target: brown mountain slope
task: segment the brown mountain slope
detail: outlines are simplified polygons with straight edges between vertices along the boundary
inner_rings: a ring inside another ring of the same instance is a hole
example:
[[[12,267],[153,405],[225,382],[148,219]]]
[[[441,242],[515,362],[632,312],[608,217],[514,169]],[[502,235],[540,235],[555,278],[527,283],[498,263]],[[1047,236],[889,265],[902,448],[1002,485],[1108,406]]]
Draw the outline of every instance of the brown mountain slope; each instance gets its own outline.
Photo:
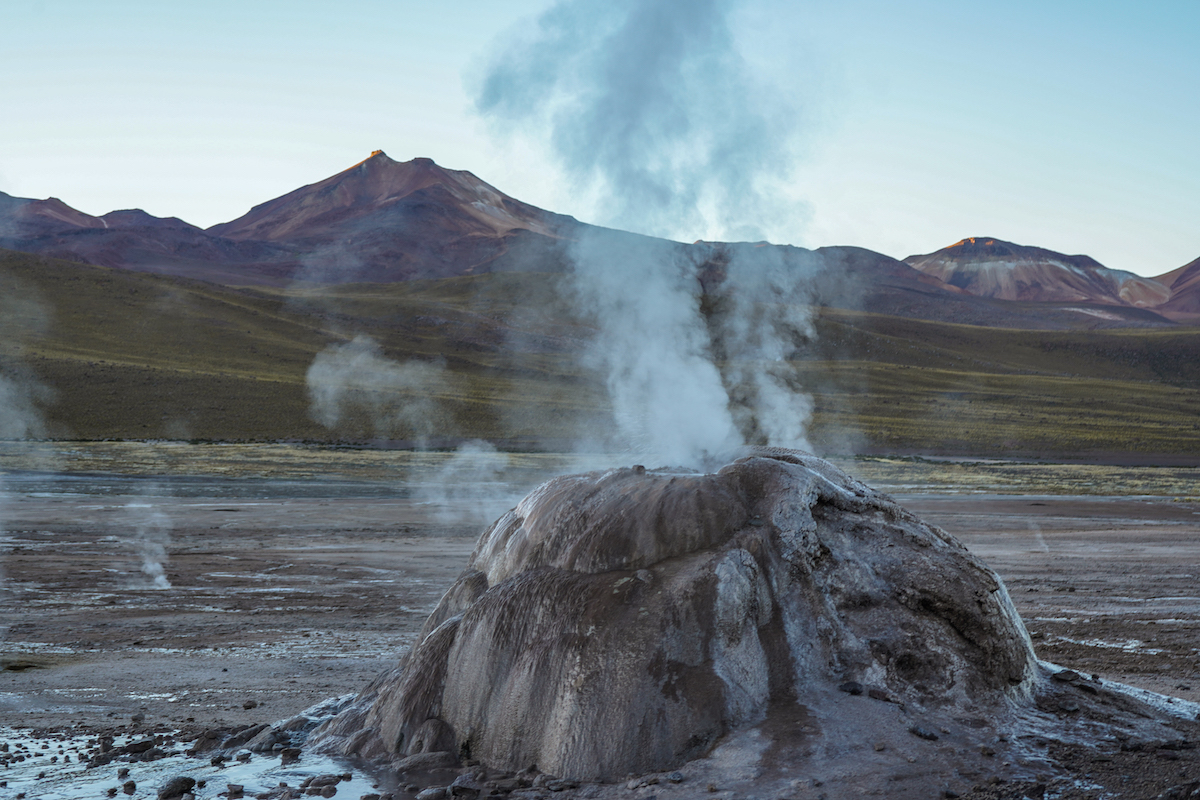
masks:
[[[1177,269],[1154,278],[1159,282],[1169,287],[1171,294],[1170,299],[1156,310],[1173,319],[1194,322],[1200,321],[1200,257]]]
[[[569,237],[580,224],[568,217],[553,214],[511,198],[468,172],[444,169],[425,157],[398,163],[377,150],[368,159],[336,175],[257,206],[241,218],[209,228],[207,233],[237,241],[257,241],[287,247],[295,253],[295,279],[329,283],[375,282],[448,277],[496,270],[533,269],[562,264],[562,238]]]
[[[903,260],[913,267],[978,296],[998,299],[1041,302],[1094,303],[1151,308],[1166,302],[1170,295],[1169,289],[1158,281],[1123,271],[1108,269],[1087,255],[1066,255],[1042,248],[1019,245],[988,237],[970,237],[931,254],[911,256]]]
[[[563,218],[511,198],[468,172],[444,169],[430,159],[418,158],[402,163],[391,159],[378,149],[366,160],[342,172],[259,205],[238,219],[208,228],[210,233],[238,240],[253,239],[267,241],[310,241],[345,235],[353,221],[377,215],[380,211],[416,195],[429,198],[457,212],[443,216],[443,225],[459,234],[503,234],[514,229],[524,229],[551,236]]]

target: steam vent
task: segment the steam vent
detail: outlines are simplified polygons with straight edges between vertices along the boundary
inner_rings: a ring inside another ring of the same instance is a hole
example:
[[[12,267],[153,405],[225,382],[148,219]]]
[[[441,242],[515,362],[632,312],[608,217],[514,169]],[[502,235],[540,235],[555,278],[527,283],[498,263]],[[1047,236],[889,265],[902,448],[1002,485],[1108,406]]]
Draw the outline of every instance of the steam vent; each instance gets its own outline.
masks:
[[[630,468],[554,478],[532,492],[482,534],[468,566],[426,622],[411,654],[394,670],[383,674],[316,736],[321,749],[381,761],[443,750],[502,771],[536,770],[573,780],[610,781],[678,767],[709,752],[729,733],[770,720],[778,730],[803,730],[804,719],[849,733],[856,713],[881,737],[891,730],[910,740],[916,713],[987,718],[989,706],[1012,707],[1030,699],[1039,670],[1027,635],[1001,581],[957,541],[820,459],[794,450],[757,449],[712,474]],[[859,711],[836,711],[837,705],[854,701]]]

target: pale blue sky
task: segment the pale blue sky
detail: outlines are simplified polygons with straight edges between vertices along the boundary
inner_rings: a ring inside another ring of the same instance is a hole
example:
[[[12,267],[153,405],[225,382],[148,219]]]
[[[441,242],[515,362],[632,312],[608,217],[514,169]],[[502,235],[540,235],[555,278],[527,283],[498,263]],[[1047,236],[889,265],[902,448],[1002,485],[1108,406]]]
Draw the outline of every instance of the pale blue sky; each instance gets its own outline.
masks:
[[[774,240],[802,245],[854,244],[900,257],[941,247],[965,236],[986,235],[1093,256],[1111,267],[1155,276],[1200,256],[1200,2],[973,2],[856,0],[834,3],[745,0],[734,19],[747,60],[798,107],[789,144],[789,189],[778,198],[784,221],[770,231]],[[471,97],[489,57],[552,4],[544,0],[509,2],[213,2],[196,4],[4,0],[0,73],[0,190],[24,197],[56,196],[90,214],[133,206],[207,226],[239,216],[253,205],[348,167],[379,147],[398,160],[427,155],[447,167],[470,170],[509,194],[549,209],[604,223],[590,196],[564,180],[537,129],[507,136],[475,115]],[[704,238],[713,230],[680,231],[679,238]]]

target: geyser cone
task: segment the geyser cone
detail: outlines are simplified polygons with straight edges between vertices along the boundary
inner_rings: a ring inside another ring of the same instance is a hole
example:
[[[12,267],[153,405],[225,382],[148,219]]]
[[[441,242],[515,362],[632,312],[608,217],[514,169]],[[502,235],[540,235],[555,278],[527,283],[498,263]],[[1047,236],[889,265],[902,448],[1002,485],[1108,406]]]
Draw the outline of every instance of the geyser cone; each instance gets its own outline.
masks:
[[[677,766],[708,751],[723,734],[776,712],[808,714],[848,683],[871,687],[886,699],[920,708],[971,707],[1028,696],[1036,664],[1026,632],[1000,581],[958,542],[827,463],[798,451],[755,450],[713,474],[685,474],[637,468],[556,478],[536,489],[483,533],[468,567],[428,620],[416,646],[401,668],[382,676],[317,737],[324,748],[370,757],[401,757],[432,749],[453,749],[504,771],[528,768],[575,779],[609,780]]]

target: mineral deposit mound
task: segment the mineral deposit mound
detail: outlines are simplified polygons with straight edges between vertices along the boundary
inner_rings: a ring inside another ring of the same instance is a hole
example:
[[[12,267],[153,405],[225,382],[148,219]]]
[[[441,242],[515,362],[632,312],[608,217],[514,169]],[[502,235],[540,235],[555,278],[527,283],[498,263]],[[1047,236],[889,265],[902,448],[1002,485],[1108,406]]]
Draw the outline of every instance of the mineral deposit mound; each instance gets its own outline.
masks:
[[[1000,580],[957,541],[820,459],[794,450],[757,449],[712,474],[632,468],[561,477],[541,485],[483,533],[468,566],[426,622],[415,647],[398,668],[381,676],[317,736],[321,747],[374,760],[447,750],[505,772],[530,769],[574,780],[606,781],[678,767],[709,752],[725,734],[772,718],[781,731],[810,719],[845,716],[833,708],[848,699],[872,703],[888,721],[864,719],[878,737],[891,728],[923,730],[910,718],[918,709],[940,716],[985,715],[987,706],[1007,707],[1029,701],[1039,672],[1026,631]]]

